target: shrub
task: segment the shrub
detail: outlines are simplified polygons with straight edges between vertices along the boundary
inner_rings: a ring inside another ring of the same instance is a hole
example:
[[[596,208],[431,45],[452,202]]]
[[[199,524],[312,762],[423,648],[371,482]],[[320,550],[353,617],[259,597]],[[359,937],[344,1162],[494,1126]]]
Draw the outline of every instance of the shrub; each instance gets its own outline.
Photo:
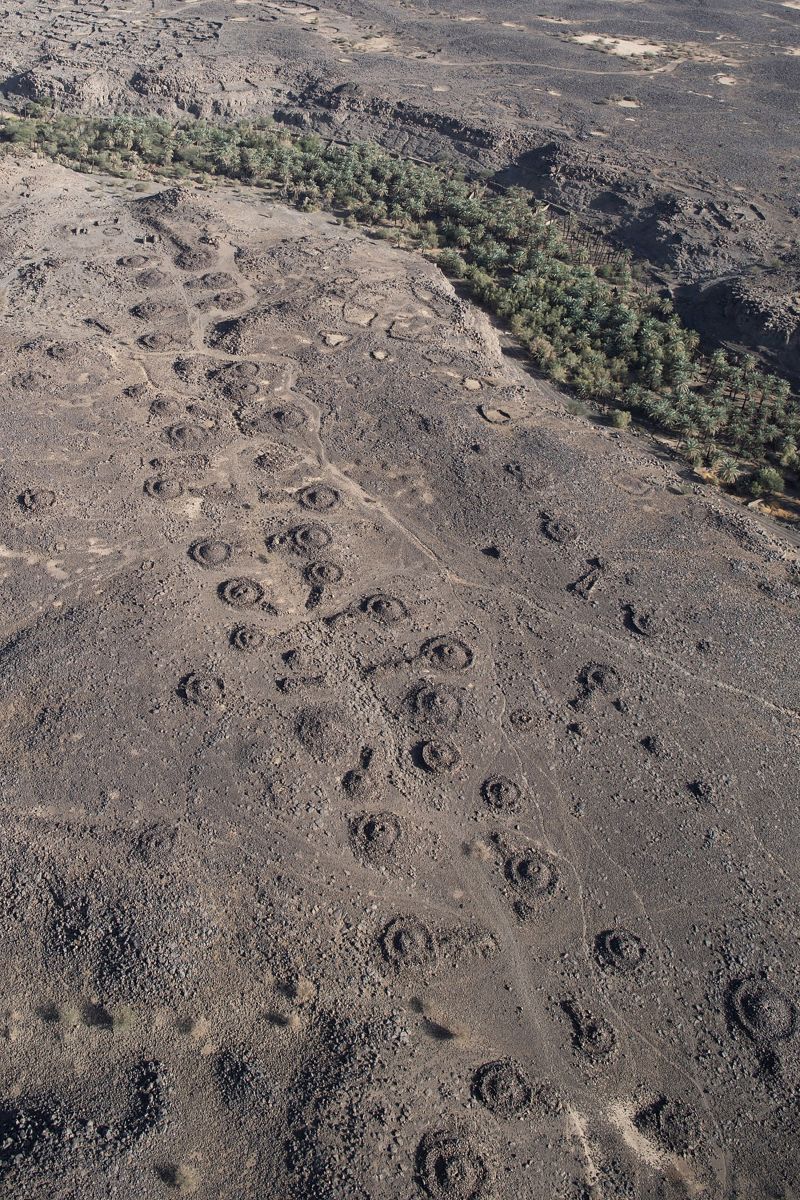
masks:
[[[749,491],[755,498],[783,492],[784,482],[782,475],[772,467],[763,467],[754,473],[749,482]]]
[[[458,252],[451,248],[444,248],[437,257],[437,263],[446,274],[459,279],[464,278],[466,271],[466,266],[463,258]]]

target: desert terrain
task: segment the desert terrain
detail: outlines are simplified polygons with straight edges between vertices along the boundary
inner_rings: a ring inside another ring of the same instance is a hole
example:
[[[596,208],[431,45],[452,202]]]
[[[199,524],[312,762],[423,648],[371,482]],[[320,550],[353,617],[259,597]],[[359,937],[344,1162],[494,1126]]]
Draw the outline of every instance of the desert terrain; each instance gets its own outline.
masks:
[[[31,98],[68,110],[188,114],[222,119],[274,115],[277,120],[346,140],[366,138],[422,160],[454,159],[506,182],[521,182],[633,251],[659,283],[671,287],[684,315],[709,338],[769,354],[779,368],[800,377],[800,312],[796,226],[800,213],[796,128],[800,115],[800,9],[794,0],[692,6],[673,0],[563,0],[541,13],[516,0],[445,7],[384,0],[325,6],[291,0],[182,0],[170,5],[134,0],[121,10],[105,4],[31,1],[5,11],[0,60],[0,92],[13,107]]]
[[[0,1195],[29,1200],[150,1200],[184,1194],[223,1200],[789,1200],[800,1192],[800,956],[798,952],[799,570],[795,533],[706,484],[646,429],[614,429],[531,369],[507,329],[471,303],[430,259],[324,211],[300,211],[244,184],[89,174],[7,145],[0,159],[0,404],[3,439],[0,912]],[[791,375],[796,361],[797,76],[800,69],[800,7],[561,2],[544,16],[510,0],[501,5],[180,3],[172,7],[31,3],[4,14],[4,103],[222,120],[264,115],[347,142],[364,137],[425,162],[447,159],[526,186],[637,253],[645,276],[684,300],[727,346],[750,346]],[[737,322],[721,284],[764,298],[760,317]]]

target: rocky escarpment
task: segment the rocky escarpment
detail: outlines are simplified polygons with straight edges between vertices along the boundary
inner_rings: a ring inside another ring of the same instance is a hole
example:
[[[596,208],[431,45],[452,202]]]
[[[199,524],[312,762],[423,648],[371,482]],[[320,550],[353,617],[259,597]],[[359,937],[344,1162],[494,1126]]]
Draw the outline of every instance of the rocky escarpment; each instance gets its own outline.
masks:
[[[287,96],[287,102],[276,111],[276,118],[285,123],[333,129],[339,137],[350,139],[369,138],[387,147],[412,156],[435,159],[456,154],[469,161],[493,164],[499,170],[530,146],[530,138],[502,122],[467,122],[457,117],[403,100],[390,100],[369,92],[358,84],[348,82],[335,85],[313,77]]]
[[[779,370],[795,377],[800,377],[800,294],[793,290],[791,277],[777,273],[773,275],[735,276],[681,289],[678,299],[681,311],[707,338],[735,343],[765,352]]]

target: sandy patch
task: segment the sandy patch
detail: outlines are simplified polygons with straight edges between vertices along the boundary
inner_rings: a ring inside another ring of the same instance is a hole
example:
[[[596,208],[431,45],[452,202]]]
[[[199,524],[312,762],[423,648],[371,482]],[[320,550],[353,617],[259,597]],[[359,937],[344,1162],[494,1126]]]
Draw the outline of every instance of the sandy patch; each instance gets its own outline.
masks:
[[[361,52],[384,52],[392,49],[392,41],[388,36],[382,35],[368,35],[368,36],[352,44],[352,49]]]
[[[292,4],[278,4],[274,6],[280,11],[298,18],[307,18],[316,19],[320,11],[315,5]]]
[[[605,35],[586,33],[574,35],[569,39],[578,44],[593,47],[615,56],[628,58],[651,57],[667,54],[667,49],[664,45],[656,43],[650,43],[634,39],[625,39],[609,37]]]
[[[735,86],[737,82],[736,78],[730,75],[719,74],[714,77],[717,83],[724,86]]]
[[[348,303],[343,306],[343,319],[349,323],[367,327],[374,321],[378,314],[375,310],[355,303]]]
[[[319,10],[315,7],[310,5],[293,4],[270,3],[265,6],[274,11],[297,18],[302,18],[307,19],[313,16],[315,17]],[[252,3],[256,0],[235,0],[236,3]]]
[[[729,68],[741,66],[741,60],[710,48],[707,44],[697,43],[683,43],[665,44],[592,33],[568,34],[564,40],[589,47],[616,57],[637,60],[650,60],[659,57],[675,60],[682,59],[702,63],[715,64]]]
[[[300,24],[304,32],[312,33],[334,43],[344,54],[337,61],[345,63],[352,61],[347,55],[354,53],[363,54],[386,53],[397,49],[394,39],[383,31],[372,31],[374,27],[360,25],[347,15],[310,5],[282,3],[278,0],[268,0],[263,6],[269,11],[290,18]],[[419,54],[409,47],[408,54],[418,58]],[[235,3],[252,3],[254,0],[234,0]]]
[[[631,1106],[620,1100],[609,1107],[608,1118],[630,1150],[650,1168],[661,1173],[672,1182],[678,1184],[687,1197],[698,1197],[705,1191],[694,1177],[687,1163],[678,1155],[656,1145],[639,1131],[633,1121],[633,1112]]]

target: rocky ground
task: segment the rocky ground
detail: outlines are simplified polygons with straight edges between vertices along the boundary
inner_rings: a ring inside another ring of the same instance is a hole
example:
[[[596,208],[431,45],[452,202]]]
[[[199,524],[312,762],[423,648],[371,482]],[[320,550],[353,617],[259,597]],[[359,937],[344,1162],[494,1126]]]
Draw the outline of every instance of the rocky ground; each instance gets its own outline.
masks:
[[[525,182],[551,202],[579,213],[581,224],[607,232],[644,262],[653,280],[673,290],[682,310],[712,339],[761,352],[781,371],[800,377],[800,312],[796,223],[800,215],[796,133],[800,110],[800,8],[796,0],[697,6],[674,0],[562,0],[540,14],[520,0],[448,4],[447,8],[389,0],[320,5],[289,0],[181,0],[163,5],[136,0],[121,10],[102,4],[34,0],[5,13],[0,58],[0,92],[14,109],[30,99],[86,111],[113,109],[226,118],[268,114],[337,139],[369,138],[422,159],[453,157],[506,183]]]
[[[234,188],[136,187],[9,156],[2,163],[2,557],[4,620],[0,698],[3,770],[0,1187],[15,1198],[274,1197],[283,1200],[515,1200],[794,1196],[798,1178],[797,764],[800,693],[796,659],[797,563],[777,536],[677,472],[646,440],[594,425],[525,373],[490,323],[457,296],[434,266],[319,215],[298,215]]]

